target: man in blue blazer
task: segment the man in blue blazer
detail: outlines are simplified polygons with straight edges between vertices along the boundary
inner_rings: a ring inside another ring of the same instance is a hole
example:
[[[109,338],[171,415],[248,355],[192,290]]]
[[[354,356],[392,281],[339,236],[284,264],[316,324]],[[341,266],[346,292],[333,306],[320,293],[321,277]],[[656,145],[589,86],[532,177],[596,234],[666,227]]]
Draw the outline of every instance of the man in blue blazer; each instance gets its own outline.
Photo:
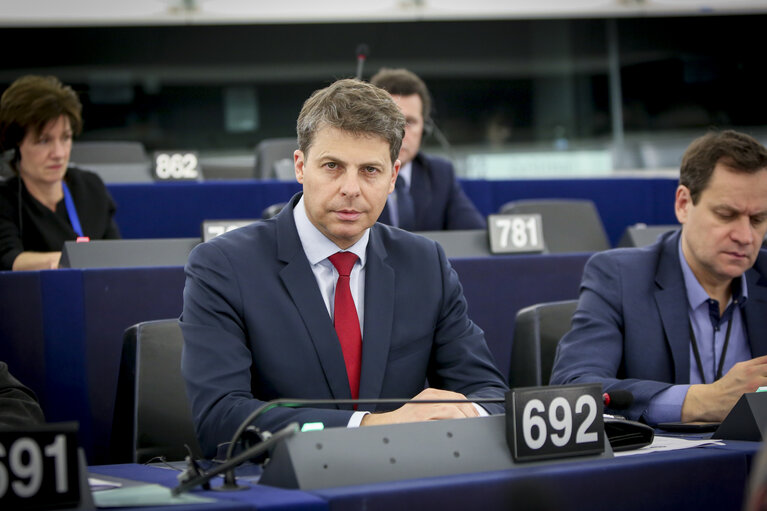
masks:
[[[389,95],[377,87],[355,80],[341,80],[313,94],[304,105],[298,120],[299,149],[294,156],[296,176],[303,188],[276,217],[232,231],[196,247],[188,259],[181,325],[185,341],[182,364],[200,443],[206,455],[213,454],[217,444],[229,440],[243,421],[266,401],[278,398],[313,399],[387,398],[402,399],[459,399],[503,396],[507,385],[494,365],[482,331],[467,318],[467,306],[457,275],[436,242],[376,222],[400,170],[397,156],[406,121]],[[270,409],[254,421],[258,429],[274,432],[288,423],[324,422],[325,427],[366,425],[473,416],[502,410],[502,405],[480,407],[467,402],[384,407],[369,405]],[[333,258],[340,251],[356,260],[350,272],[337,270]],[[348,307],[354,309],[356,344],[352,343],[338,314],[349,320]],[[354,303],[340,304],[338,297],[350,292]],[[340,275],[347,275],[347,287],[343,293]]]
[[[767,382],[767,251],[760,251],[767,227],[767,150],[750,136],[732,131],[708,134],[692,142],[683,158],[674,208],[682,230],[663,235],[653,246],[636,249],[617,249],[595,254],[584,269],[579,302],[570,331],[559,343],[550,383],[601,382],[606,392],[622,388],[634,394],[633,405],[621,414],[653,424],[677,421],[721,421],[744,392],[752,392]]]
[[[448,160],[426,155],[419,150],[423,136],[435,129],[431,117],[431,96],[424,82],[416,75],[408,70],[383,68],[371,78],[371,83],[389,92],[405,116],[407,124],[399,156],[401,167],[396,192],[391,195],[379,219],[380,222],[414,231],[486,229],[485,218],[466,195],[456,178],[454,167]]]

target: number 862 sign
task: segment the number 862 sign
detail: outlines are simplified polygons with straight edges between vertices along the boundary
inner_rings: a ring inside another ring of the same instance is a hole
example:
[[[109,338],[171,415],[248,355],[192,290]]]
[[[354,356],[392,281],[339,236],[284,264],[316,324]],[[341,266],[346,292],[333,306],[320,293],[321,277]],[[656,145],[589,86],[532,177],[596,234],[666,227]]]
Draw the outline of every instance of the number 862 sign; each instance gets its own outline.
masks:
[[[601,385],[597,384],[521,388],[510,391],[507,395],[507,422],[511,413],[511,424],[507,424],[507,440],[516,461],[528,461],[600,453],[604,452],[604,427]]]

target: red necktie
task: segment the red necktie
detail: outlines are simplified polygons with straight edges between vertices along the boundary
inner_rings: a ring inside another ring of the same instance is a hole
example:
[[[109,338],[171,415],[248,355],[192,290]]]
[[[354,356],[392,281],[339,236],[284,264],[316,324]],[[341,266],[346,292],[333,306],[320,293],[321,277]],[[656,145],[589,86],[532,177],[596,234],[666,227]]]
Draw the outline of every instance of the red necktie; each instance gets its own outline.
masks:
[[[361,334],[358,316],[350,288],[350,273],[357,259],[356,255],[351,252],[338,252],[328,258],[338,271],[339,275],[335,291],[334,306],[334,324],[343,352],[352,399],[357,399],[359,394],[359,385],[361,365]]]

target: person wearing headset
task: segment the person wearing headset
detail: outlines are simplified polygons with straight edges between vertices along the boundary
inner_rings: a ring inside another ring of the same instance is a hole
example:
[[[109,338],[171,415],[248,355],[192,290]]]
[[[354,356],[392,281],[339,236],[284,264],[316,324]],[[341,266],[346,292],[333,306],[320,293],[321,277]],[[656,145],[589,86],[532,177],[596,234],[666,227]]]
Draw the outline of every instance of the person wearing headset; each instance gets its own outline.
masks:
[[[421,142],[424,135],[428,135],[434,128],[431,118],[431,99],[428,89],[423,81],[409,70],[383,68],[371,78],[371,83],[389,92],[407,119],[406,130],[399,156],[402,166],[397,180],[395,192],[390,195],[379,221],[411,231],[423,231],[469,229],[486,229],[486,220],[466,195],[457,181],[453,165],[444,159],[426,155],[420,151]]]
[[[96,174],[68,166],[73,136],[80,133],[82,125],[81,113],[82,105],[71,87],[63,85],[57,78],[31,75],[16,79],[0,98],[0,152],[10,155],[10,166],[14,176],[0,184],[0,270],[23,270],[54,269],[58,267],[64,241],[83,238],[96,239],[115,239],[121,236],[113,217],[116,207],[103,182]]]

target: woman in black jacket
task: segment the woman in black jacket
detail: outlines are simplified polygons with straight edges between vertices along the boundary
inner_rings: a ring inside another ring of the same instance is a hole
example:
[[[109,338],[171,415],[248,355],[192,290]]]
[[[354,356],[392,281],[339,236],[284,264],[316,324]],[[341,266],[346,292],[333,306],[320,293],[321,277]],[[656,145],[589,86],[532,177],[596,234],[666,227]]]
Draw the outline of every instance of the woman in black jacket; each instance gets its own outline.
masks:
[[[0,150],[10,158],[9,164],[15,176],[0,184],[0,270],[29,270],[58,268],[63,242],[80,238],[97,239],[120,238],[119,231],[113,219],[116,207],[100,178],[95,173],[68,167],[73,136],[82,131],[81,104],[75,92],[54,77],[26,76],[18,79],[0,97]]]

